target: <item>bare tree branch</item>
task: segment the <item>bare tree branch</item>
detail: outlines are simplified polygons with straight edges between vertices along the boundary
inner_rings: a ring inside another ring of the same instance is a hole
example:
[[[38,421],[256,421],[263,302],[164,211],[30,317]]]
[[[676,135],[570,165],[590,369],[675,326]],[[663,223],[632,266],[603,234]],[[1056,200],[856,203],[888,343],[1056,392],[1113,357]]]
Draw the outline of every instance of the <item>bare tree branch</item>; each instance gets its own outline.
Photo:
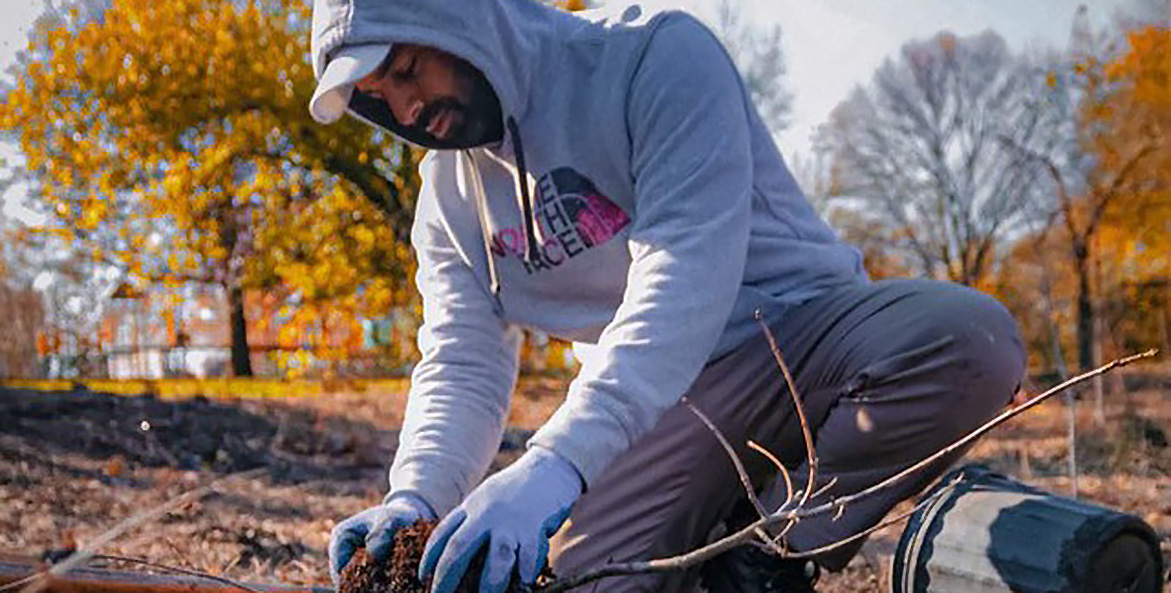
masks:
[[[986,278],[997,251],[992,247],[1024,221],[1025,205],[1036,192],[1037,183],[1021,165],[1020,159],[994,141],[998,134],[1009,133],[1027,142],[1045,134],[1044,111],[1030,108],[1037,100],[1040,79],[1024,57],[1014,54],[999,35],[991,32],[965,37],[941,33],[932,38],[906,43],[897,58],[887,60],[876,72],[870,83],[860,88],[834,110],[830,123],[819,131],[819,141],[833,157],[837,192],[872,205],[865,214],[900,230],[894,246],[915,256],[923,273],[935,276],[938,272],[957,282],[972,285]]]
[[[152,562],[144,559],[117,555],[95,554],[94,559],[135,564],[151,568],[168,571],[180,574],[209,580],[254,593],[260,593],[260,591],[235,580],[199,571]]]
[[[723,434],[708,417],[684,397],[681,402],[701,420],[722,446],[732,462],[748,498],[760,518],[767,518],[770,514],[764,507],[757,496],[755,490],[739,456]],[[766,532],[762,529],[757,529],[757,534],[775,553],[782,554],[786,551],[771,540]]]
[[[815,485],[819,463],[810,426],[805,412],[803,400],[771,330],[763,320],[762,312],[758,309],[755,313],[755,317],[767,339],[772,353],[783,375],[800,422],[807,455],[807,483],[798,506],[802,506],[808,501]]]
[[[935,501],[950,490],[957,483],[962,480],[962,476],[956,476],[948,485],[940,489],[918,503],[911,509],[881,522],[867,529],[845,538],[817,548],[800,552],[789,552],[784,558],[795,559],[811,558],[839,548],[857,540],[862,539],[879,530],[905,520],[917,512]]]
[[[791,501],[794,494],[792,481],[788,469],[784,466],[774,454],[755,442],[750,440],[747,444],[749,448],[753,449],[767,458],[776,467],[784,482],[786,490],[786,496],[784,501],[781,506],[787,506]]]
[[[248,478],[267,471],[267,468],[259,468],[224,476],[203,487],[189,491],[173,498],[160,505],[147,509],[124,520],[94,538],[72,554],[43,573],[39,573],[40,576],[60,575],[80,565],[93,556],[98,550],[134,528],[147,523],[219,489],[227,481],[238,478]],[[21,593],[36,593],[48,585],[48,578],[41,578],[31,582]]]
[[[879,483],[856,493],[819,505],[807,508],[799,504],[790,509],[780,509],[767,517],[759,519],[738,531],[708,545],[680,555],[652,560],[609,564],[554,581],[535,590],[541,593],[558,593],[605,577],[637,574],[666,572],[685,569],[702,563],[738,546],[754,543],[760,530],[785,522],[790,522],[831,512],[841,512],[850,503],[885,489],[964,446],[1012,418],[1040,404],[1054,395],[1118,368],[1156,356],[1159,350],[1152,350],[1122,358],[1058,384],[1024,403],[1009,409],[930,456]],[[831,543],[828,547],[801,552],[786,552],[783,557],[794,558],[817,554],[845,544],[850,539]],[[802,500],[806,500],[808,492],[802,494]],[[853,535],[855,540],[865,535]]]
[[[707,416],[684,397],[681,401],[693,414],[697,416],[715,437],[727,453],[733,464],[747,497],[760,517],[766,517],[770,514],[764,507],[757,496],[754,488],[742,462],[733,447],[722,433]]]

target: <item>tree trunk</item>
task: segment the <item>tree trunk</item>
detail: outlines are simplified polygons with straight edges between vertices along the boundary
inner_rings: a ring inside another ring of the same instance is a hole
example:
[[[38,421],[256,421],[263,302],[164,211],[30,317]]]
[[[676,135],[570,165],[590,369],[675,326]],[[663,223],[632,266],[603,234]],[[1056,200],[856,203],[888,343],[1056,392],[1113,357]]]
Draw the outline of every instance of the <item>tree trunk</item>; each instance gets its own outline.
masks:
[[[1096,366],[1103,358],[1102,338],[1106,334],[1104,323],[1104,308],[1102,304],[1102,294],[1105,284],[1102,278],[1101,261],[1096,257],[1093,262],[1093,270],[1094,274],[1092,285],[1098,287],[1098,293],[1090,299],[1092,304],[1092,334],[1091,338],[1092,356],[1092,366]],[[1092,383],[1094,391],[1094,419],[1097,426],[1101,427],[1105,425],[1106,419],[1104,404],[1104,395],[1105,391],[1104,378],[1100,375],[1096,375]]]
[[[242,288],[235,286],[226,286],[230,313],[229,322],[231,338],[231,356],[233,375],[237,377],[252,377],[253,373],[250,358],[244,303],[244,294]]]
[[[1094,313],[1092,301],[1089,259],[1089,251],[1085,245],[1075,245],[1074,250],[1075,269],[1078,277],[1077,308],[1077,337],[1078,361],[1080,370],[1084,372],[1094,368],[1094,355],[1093,351],[1094,335]]]
[[[1089,241],[1075,241],[1073,249],[1076,273],[1078,277],[1077,310],[1077,323],[1078,359],[1080,370],[1084,372],[1093,369],[1099,356],[1096,340],[1098,324],[1093,295],[1091,291],[1092,284]],[[1105,424],[1103,385],[1100,377],[1096,377],[1093,383],[1095,404],[1094,411],[1094,421],[1099,427]]]
[[[1061,342],[1060,329],[1055,320],[1052,302],[1052,289],[1048,266],[1041,265],[1041,290],[1042,304],[1049,330],[1053,357],[1059,380],[1064,382],[1068,377],[1068,371]],[[1079,497],[1079,474],[1077,454],[1077,400],[1073,391],[1067,389],[1063,394],[1067,407],[1067,434],[1068,456],[1067,470],[1069,474],[1071,497],[1075,499]],[[1027,465],[1028,460],[1027,447],[1022,450],[1022,457]],[[1027,478],[1032,475],[1022,475]],[[1046,263],[1042,257],[1042,264]],[[1040,254],[1039,248],[1036,253]]]
[[[1171,332],[1168,331],[1168,320],[1167,316],[1166,305],[1158,311],[1158,326],[1159,340],[1162,346],[1163,352],[1171,352]]]

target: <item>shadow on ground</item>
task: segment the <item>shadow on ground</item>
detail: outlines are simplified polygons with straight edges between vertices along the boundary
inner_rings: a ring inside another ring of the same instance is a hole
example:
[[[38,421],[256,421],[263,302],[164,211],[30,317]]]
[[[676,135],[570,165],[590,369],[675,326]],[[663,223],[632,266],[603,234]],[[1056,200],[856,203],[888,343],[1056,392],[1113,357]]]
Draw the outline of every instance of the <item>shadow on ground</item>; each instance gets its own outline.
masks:
[[[106,483],[135,487],[149,486],[107,470],[121,463],[148,467],[227,474],[263,467],[269,468],[269,479],[275,484],[305,483],[323,480],[334,482],[364,481],[372,471],[385,470],[397,444],[397,427],[387,427],[269,400],[215,401],[200,396],[182,400],[162,400],[152,395],[128,396],[80,390],[51,392],[0,388],[0,462],[11,466],[31,464],[61,475],[98,479]],[[508,431],[501,447],[502,456],[521,449],[530,431]],[[0,484],[23,485],[41,472],[0,472]],[[84,467],[69,461],[75,455],[110,463],[106,468]]]
[[[202,397],[168,402],[152,396],[125,396],[81,390],[58,392],[0,389],[0,459],[14,463],[45,465],[58,472],[108,481],[118,480],[117,463],[157,468],[162,467],[227,474],[262,467],[270,468],[270,479],[276,483],[301,482],[328,477],[345,480],[367,468],[385,466],[393,451],[395,432],[348,419],[326,416],[269,401],[220,403]],[[68,461],[74,455],[110,462],[109,471],[71,467]]]

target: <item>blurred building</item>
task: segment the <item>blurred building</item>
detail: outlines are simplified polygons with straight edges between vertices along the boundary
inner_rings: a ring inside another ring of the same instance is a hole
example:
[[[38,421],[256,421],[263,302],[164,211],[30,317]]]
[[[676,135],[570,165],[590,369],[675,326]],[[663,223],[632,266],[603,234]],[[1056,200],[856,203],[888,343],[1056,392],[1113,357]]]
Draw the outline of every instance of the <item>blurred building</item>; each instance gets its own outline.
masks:
[[[230,374],[230,329],[227,300],[221,287],[191,283],[169,288],[155,285],[143,288],[125,281],[111,294],[98,322],[99,347],[106,360],[106,371],[110,378],[208,377]],[[247,331],[254,374],[262,377],[280,374],[270,354],[283,349],[277,341],[281,318],[275,297],[250,292],[245,298],[245,316],[248,321]],[[285,349],[298,349],[302,344],[292,344]]]
[[[159,288],[142,288],[125,281],[111,294],[98,323],[99,347],[106,360],[106,371],[110,378],[156,378],[184,376],[202,377],[226,374],[230,360],[228,323],[226,317],[226,304],[220,291],[210,287],[192,284],[173,289]]]
[[[104,363],[101,373],[113,379],[223,376],[231,374],[229,307],[222,289],[216,286],[189,284],[171,288],[152,285],[145,288],[126,281],[114,288],[100,314],[96,342]],[[329,373],[348,376],[382,376],[408,373],[417,357],[414,344],[417,319],[406,309],[393,311],[383,317],[357,319],[334,315],[308,322],[294,320],[294,306],[278,296],[252,292],[245,295],[245,313],[253,373],[257,376],[311,376]],[[540,334],[528,334],[520,356],[523,373],[560,373],[576,367],[569,345]]]

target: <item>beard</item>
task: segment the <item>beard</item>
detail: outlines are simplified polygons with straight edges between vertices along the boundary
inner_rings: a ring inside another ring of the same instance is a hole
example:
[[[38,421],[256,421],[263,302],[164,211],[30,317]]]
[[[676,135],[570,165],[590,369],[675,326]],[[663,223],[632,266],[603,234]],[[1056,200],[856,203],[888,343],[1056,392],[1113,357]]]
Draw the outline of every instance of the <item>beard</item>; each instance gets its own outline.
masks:
[[[462,101],[452,97],[438,99],[424,106],[412,130],[434,142],[468,148],[498,141],[503,138],[503,117],[499,99],[483,73],[464,60],[458,58],[455,63],[456,77],[466,100]],[[428,130],[433,120],[447,112],[454,122],[444,138],[435,137]]]
[[[398,122],[384,101],[356,91],[352,95],[350,107],[358,115],[412,143],[428,148],[441,149],[465,149],[498,142],[503,139],[503,114],[499,98],[484,74],[465,60],[456,58],[454,62],[455,73],[462,97],[447,97],[434,100],[424,105],[413,126],[405,126]],[[429,133],[428,128],[435,118],[445,115],[453,119],[444,139]]]

